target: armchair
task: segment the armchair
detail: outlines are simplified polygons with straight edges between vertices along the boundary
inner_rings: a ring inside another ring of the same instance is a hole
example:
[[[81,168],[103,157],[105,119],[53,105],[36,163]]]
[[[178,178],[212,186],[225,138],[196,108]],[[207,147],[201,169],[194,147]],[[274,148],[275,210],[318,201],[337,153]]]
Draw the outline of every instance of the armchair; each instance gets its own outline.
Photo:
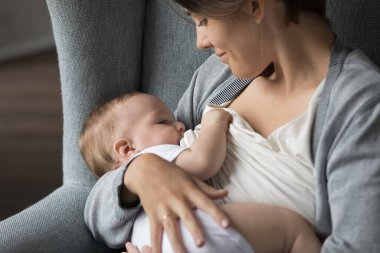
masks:
[[[81,127],[88,114],[100,104],[120,94],[134,90],[141,90],[159,96],[174,110],[181,95],[186,88],[195,70],[212,52],[200,52],[196,50],[192,26],[183,18],[178,15],[168,0],[93,0],[89,1],[75,0],[46,0],[52,20],[59,61],[62,95],[64,123],[63,150],[63,162],[64,184],[51,194],[34,205],[0,223],[0,251],[5,253],[40,252],[92,252],[114,252],[93,239],[86,227],[83,218],[83,211],[87,196],[97,179],[86,167],[79,153],[78,138]],[[344,42],[363,49],[379,66],[380,63],[380,2],[376,0],[361,1],[357,0],[327,0],[327,11],[335,31]]]

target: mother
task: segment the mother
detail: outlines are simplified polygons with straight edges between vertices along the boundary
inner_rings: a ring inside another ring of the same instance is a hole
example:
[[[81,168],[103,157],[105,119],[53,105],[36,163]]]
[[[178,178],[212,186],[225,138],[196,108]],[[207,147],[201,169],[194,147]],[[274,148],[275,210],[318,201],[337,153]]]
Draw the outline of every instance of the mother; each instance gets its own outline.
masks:
[[[322,83],[323,87],[310,137],[310,154],[315,166],[316,184],[316,223],[317,231],[323,241],[323,252],[380,252],[380,243],[378,239],[380,228],[377,224],[380,219],[380,154],[376,147],[380,141],[380,72],[362,52],[346,48],[333,34],[325,17],[323,0],[232,0],[215,1],[197,0],[182,1],[176,1],[187,9],[196,23],[198,48],[212,48],[222,61],[230,66],[234,75],[244,79],[255,78],[246,88],[238,87],[232,90],[235,98],[229,106],[241,114],[259,134],[267,140],[278,129],[294,120],[304,113],[315,90]],[[120,197],[120,203],[130,208],[123,221],[116,219],[109,226],[133,223],[138,198],[151,221],[153,252],[158,252],[162,230],[162,217],[166,216],[164,227],[177,251],[183,250],[174,220],[179,217],[195,238],[202,238],[202,233],[196,220],[191,211],[195,207],[202,209],[220,222],[225,219],[224,214],[207,198],[218,193],[205,189],[203,184],[185,174],[173,165],[153,155],[143,155],[134,160],[129,166],[125,173],[112,173],[96,185],[87,203],[87,207],[97,206],[102,214],[112,213],[113,209],[102,202],[105,198]],[[191,97],[205,94],[191,94],[187,92],[179,106],[178,117],[189,123],[191,116],[182,113]],[[122,182],[121,194],[100,190],[109,188],[116,181]],[[216,61],[209,60],[204,67],[213,71],[217,76],[218,67],[212,68]],[[272,62],[275,70],[269,75],[260,75]],[[196,108],[203,108],[200,103]],[[192,115],[195,120],[198,115]]]

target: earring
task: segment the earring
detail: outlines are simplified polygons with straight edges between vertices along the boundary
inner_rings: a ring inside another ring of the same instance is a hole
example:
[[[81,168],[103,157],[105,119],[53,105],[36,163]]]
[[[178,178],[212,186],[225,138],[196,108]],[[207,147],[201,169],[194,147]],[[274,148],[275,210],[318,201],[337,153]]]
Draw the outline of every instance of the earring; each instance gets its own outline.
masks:
[[[263,39],[263,34],[262,25],[261,23],[259,28],[260,32],[260,46],[261,56],[265,55],[264,54]]]

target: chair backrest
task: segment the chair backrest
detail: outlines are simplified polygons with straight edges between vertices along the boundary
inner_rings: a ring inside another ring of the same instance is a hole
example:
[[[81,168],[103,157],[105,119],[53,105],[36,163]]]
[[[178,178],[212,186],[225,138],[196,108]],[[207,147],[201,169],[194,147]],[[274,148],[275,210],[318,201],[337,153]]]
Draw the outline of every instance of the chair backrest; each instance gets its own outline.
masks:
[[[91,186],[97,180],[87,169],[79,153],[78,140],[82,124],[90,112],[96,107],[108,100],[126,92],[137,90],[149,92],[160,97],[174,109],[178,100],[188,84],[194,71],[208,56],[210,52],[198,52],[195,47],[194,27],[184,17],[178,14],[168,0],[126,0],[114,1],[94,0],[88,1],[68,0],[50,2],[52,21],[58,52],[61,78],[64,122],[63,158],[64,182]],[[376,63],[380,66],[380,12],[380,2],[376,0],[327,0],[327,13],[331,20],[333,29],[344,42],[364,50]],[[64,9],[54,5],[64,5]],[[57,13],[62,9],[64,13]]]
[[[63,161],[64,183],[72,183],[91,186],[96,180],[86,167],[79,153],[78,140],[81,128],[89,113],[104,102],[123,93],[138,90],[149,92],[162,98],[173,109],[189,83],[193,73],[204,60],[209,56],[211,52],[198,52],[195,47],[195,39],[193,26],[183,16],[179,15],[169,0],[130,0],[114,1],[94,0],[90,1],[65,0],[48,2],[51,14],[59,61],[62,91],[64,126],[63,149]],[[64,9],[55,5],[64,5]]]
[[[331,22],[333,30],[344,43],[351,46],[362,49],[379,67],[380,65],[380,1],[376,0],[327,0],[326,7],[327,16],[328,16]]]
[[[143,59],[141,81],[141,90],[158,96],[164,100],[174,111],[179,99],[189,84],[192,77],[197,67],[211,55],[211,50],[202,51],[196,50],[195,33],[195,29],[191,20],[177,7],[169,0],[147,0],[142,59]]]

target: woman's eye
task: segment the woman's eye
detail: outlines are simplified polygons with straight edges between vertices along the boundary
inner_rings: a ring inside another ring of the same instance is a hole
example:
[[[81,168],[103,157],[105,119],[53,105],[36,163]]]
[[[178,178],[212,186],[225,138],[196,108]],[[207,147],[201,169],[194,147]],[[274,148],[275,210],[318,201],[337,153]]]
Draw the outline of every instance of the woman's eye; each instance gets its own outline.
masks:
[[[208,22],[207,18],[205,18],[201,20],[198,24],[198,26],[206,26]]]

